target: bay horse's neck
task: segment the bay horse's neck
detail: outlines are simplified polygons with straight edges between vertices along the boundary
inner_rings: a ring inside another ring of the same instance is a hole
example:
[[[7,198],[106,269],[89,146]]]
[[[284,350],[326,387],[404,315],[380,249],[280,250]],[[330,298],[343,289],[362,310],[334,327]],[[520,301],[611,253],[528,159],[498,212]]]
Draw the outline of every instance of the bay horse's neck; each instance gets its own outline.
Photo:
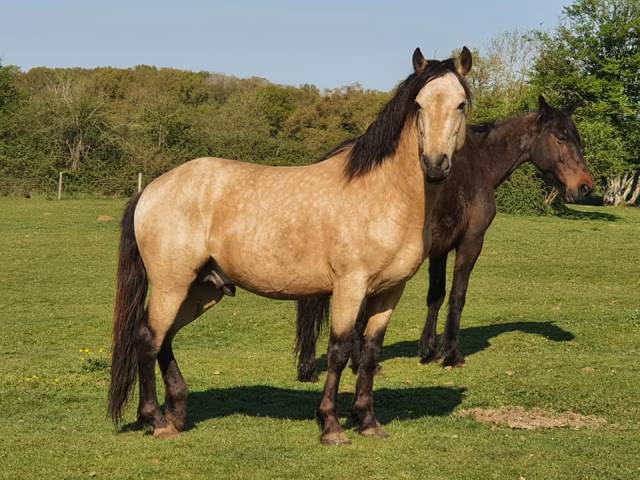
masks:
[[[483,160],[488,162],[484,165],[489,173],[488,178],[495,189],[508,178],[514,170],[524,163],[531,160],[531,151],[536,137],[538,133],[535,124],[535,112],[512,118],[496,124],[487,132],[473,132],[472,134],[480,144],[485,153]]]

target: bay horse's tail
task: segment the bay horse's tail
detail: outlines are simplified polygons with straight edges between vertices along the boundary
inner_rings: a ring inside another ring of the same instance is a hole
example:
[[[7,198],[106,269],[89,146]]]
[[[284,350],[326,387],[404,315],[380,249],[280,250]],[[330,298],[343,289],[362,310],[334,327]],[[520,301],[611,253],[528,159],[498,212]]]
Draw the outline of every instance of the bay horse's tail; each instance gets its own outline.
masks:
[[[146,296],[148,287],[146,272],[136,241],[134,227],[134,213],[141,194],[137,193],[129,201],[125,209],[121,224],[121,235],[119,249],[119,260],[117,274],[117,285],[114,315],[112,351],[111,376],[108,405],[108,414],[116,424],[121,420],[124,408],[129,398],[136,378],[138,367],[138,355],[136,341],[138,330],[144,317]]]
[[[298,380],[303,381],[313,381],[317,380],[317,376],[315,365],[316,344],[324,325],[328,323],[330,300],[330,295],[302,298],[297,301],[296,326],[295,352],[299,354],[298,365]]]

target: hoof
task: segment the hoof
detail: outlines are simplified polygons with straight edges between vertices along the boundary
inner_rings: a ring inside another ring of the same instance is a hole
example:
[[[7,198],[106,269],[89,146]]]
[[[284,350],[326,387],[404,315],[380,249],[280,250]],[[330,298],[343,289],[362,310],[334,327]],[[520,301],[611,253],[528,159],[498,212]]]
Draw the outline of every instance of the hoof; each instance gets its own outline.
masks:
[[[339,432],[332,432],[326,433],[321,435],[320,440],[322,445],[328,445],[326,446],[335,445],[348,445],[352,443],[345,434],[345,433],[341,431]]]
[[[309,372],[299,372],[298,376],[298,380],[299,382],[308,383],[314,383],[318,382],[319,378],[319,376],[317,372],[313,371]]]
[[[178,433],[184,428],[185,420],[186,415],[181,416],[179,417],[175,415],[174,411],[170,410],[167,410],[164,416],[166,421],[174,426]]]
[[[427,352],[422,354],[421,357],[420,362],[421,364],[425,364],[432,363],[440,359],[440,354],[436,351],[430,350]]]
[[[360,435],[370,438],[384,438],[388,437],[388,434],[382,426],[376,425],[378,426],[372,426],[364,428],[359,431]]]
[[[153,438],[164,439],[173,439],[178,437],[180,433],[171,422],[166,427],[156,428],[153,433]]]
[[[444,367],[460,367],[464,366],[465,362],[464,357],[460,355],[456,352],[457,353],[450,354],[445,356],[442,363]]]
[[[315,359],[311,361],[306,361],[299,364],[298,369],[298,373],[297,377],[298,381],[303,382],[315,383],[319,380],[319,375],[316,369],[316,364]]]

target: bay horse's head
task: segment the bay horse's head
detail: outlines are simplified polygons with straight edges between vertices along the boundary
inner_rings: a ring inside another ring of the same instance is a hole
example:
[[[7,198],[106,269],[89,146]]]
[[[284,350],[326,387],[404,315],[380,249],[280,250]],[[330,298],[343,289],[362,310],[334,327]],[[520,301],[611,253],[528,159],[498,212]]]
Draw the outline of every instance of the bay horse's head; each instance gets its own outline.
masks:
[[[419,152],[421,166],[428,182],[440,182],[449,175],[453,153],[462,147],[465,141],[466,117],[470,101],[469,91],[463,79],[472,67],[472,56],[468,48],[464,47],[458,57],[440,62],[425,59],[419,48],[414,51],[413,58],[414,71],[417,78],[430,73],[433,77],[425,81],[414,99],[418,109],[416,116],[417,124]]]
[[[593,190],[594,182],[583,156],[582,146],[579,134],[569,112],[559,110],[549,105],[541,94],[539,100],[539,109],[536,118],[539,134],[535,140],[531,152],[531,160],[550,183],[560,186],[564,190],[566,201],[573,201],[585,197]]]

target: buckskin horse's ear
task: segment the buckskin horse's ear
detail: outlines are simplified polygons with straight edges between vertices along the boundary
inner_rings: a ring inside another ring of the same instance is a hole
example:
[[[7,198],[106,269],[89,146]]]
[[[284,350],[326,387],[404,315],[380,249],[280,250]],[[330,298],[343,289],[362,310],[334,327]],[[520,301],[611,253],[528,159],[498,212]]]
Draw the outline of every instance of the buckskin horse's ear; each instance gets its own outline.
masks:
[[[413,62],[414,72],[417,74],[421,73],[427,67],[428,61],[424,57],[420,49],[421,48],[416,48],[413,53],[412,62]]]
[[[460,54],[456,60],[456,67],[457,73],[463,77],[468,74],[472,67],[472,54],[466,46],[463,46],[462,50]]]

